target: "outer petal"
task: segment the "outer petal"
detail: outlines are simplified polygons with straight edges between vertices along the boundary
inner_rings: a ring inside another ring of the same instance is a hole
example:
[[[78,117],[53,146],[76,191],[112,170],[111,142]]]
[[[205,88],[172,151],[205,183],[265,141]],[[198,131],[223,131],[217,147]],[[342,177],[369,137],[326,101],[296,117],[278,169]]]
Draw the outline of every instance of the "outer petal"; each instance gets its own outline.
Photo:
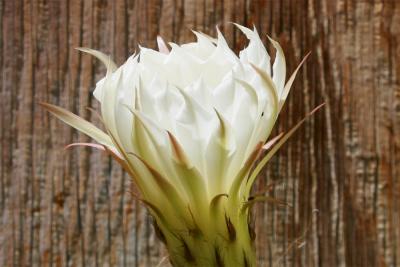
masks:
[[[117,69],[117,65],[111,60],[110,56],[107,55],[99,51],[93,49],[82,47],[78,47],[80,48],[76,48],[76,49],[85,53],[87,53],[97,58],[98,59],[107,67],[108,71],[113,72]],[[101,97],[102,93],[101,90],[104,79],[102,79],[96,84],[96,88],[94,92],[94,96],[95,96],[97,100],[101,101]]]
[[[74,114],[64,109],[50,104],[44,103],[40,103],[40,105],[64,122],[89,136],[101,144],[114,149],[114,145],[111,139],[105,133],[89,122]]]
[[[242,26],[238,24],[235,24],[246,36],[250,41],[248,47],[244,49],[240,52],[240,60],[244,63],[252,63],[264,70],[266,70],[269,75],[271,75],[270,57],[266,49],[255,28],[252,30],[246,27]]]
[[[285,57],[282,49],[278,42],[269,37],[268,37],[271,42],[275,48],[276,50],[276,55],[275,60],[273,66],[273,81],[278,91],[276,94],[281,95],[285,84],[286,72],[286,66]]]
[[[197,42],[185,44],[184,43],[181,47],[187,51],[189,53],[195,56],[199,59],[203,61],[206,61],[216,49],[216,47],[211,39],[204,34],[199,32],[193,31],[197,38]]]
[[[290,91],[292,85],[296,76],[298,71],[310,54],[310,51],[303,59],[293,73],[287,82],[281,94],[280,99],[279,111],[281,110]]]

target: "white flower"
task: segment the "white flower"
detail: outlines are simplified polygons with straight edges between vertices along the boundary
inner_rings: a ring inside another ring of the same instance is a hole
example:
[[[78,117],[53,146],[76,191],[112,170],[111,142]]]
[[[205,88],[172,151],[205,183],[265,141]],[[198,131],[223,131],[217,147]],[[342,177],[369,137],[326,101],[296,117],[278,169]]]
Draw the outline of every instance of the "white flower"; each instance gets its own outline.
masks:
[[[159,51],[141,47],[139,53],[132,56],[119,68],[105,55],[100,52],[85,48],[81,50],[96,56],[107,65],[107,75],[97,83],[94,95],[101,104],[101,113],[107,133],[103,132],[89,123],[62,109],[48,104],[42,104],[61,119],[92,137],[116,157],[133,178],[163,234],[168,247],[187,246],[190,252],[193,244],[184,236],[176,233],[186,230],[195,230],[213,244],[219,242],[219,234],[226,234],[228,239],[239,239],[243,243],[248,244],[247,218],[251,185],[260,170],[274,153],[294,131],[289,132],[265,157],[250,175],[250,169],[262,150],[271,146],[271,142],[265,145],[295,77],[298,68],[285,85],[286,65],[282,49],[276,41],[269,39],[276,51],[273,64],[257,32],[236,24],[249,40],[249,44],[237,55],[230,49],[221,33],[214,39],[202,33],[196,32],[197,42],[180,45],[170,43],[171,51],[162,40],[158,37]],[[246,254],[252,254],[250,246],[241,244]],[[180,263],[179,257],[173,257],[177,266],[184,265],[187,258]],[[205,249],[214,255],[212,245],[205,245]],[[235,256],[242,260],[246,261],[246,256]],[[175,242],[177,234],[183,239]],[[235,235],[238,228],[242,234]]]
[[[171,44],[172,50],[167,54],[141,47],[139,54],[131,56],[123,65],[98,82],[94,95],[102,104],[102,111],[105,123],[113,135],[121,144],[122,150],[136,154],[172,182],[187,178],[179,177],[174,169],[173,149],[168,132],[172,135],[183,149],[189,164],[198,170],[205,184],[209,199],[218,193],[226,193],[243,164],[259,142],[265,142],[271,131],[279,110],[287,95],[283,93],[286,72],[284,55],[278,43],[271,41],[277,50],[276,59],[271,69],[270,58],[257,32],[238,25],[250,40],[249,46],[240,52],[239,57],[230,49],[221,33],[218,30],[218,39],[214,40],[203,34],[195,32],[198,42],[181,45]],[[140,131],[133,126],[136,117],[148,132],[140,136]]]

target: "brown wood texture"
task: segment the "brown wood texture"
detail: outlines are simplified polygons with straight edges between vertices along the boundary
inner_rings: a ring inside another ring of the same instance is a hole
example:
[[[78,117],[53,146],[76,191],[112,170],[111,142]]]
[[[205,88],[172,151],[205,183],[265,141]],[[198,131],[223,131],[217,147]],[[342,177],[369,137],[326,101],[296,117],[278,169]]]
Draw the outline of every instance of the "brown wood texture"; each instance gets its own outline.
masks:
[[[237,51],[246,44],[246,39],[228,22],[235,22],[250,26],[255,24],[267,44],[267,34],[280,41],[286,54],[289,71],[293,70],[307,52],[313,52],[299,74],[274,133],[286,130],[315,106],[325,101],[326,106],[306,124],[270,162],[257,183],[257,191],[269,190],[270,195],[289,203],[291,207],[277,206],[271,203],[258,204],[256,210],[258,262],[262,266],[400,266],[400,64],[400,1],[366,0],[142,0],[1,0],[0,5],[1,40],[0,45],[1,86],[0,99],[0,266],[156,266],[166,253],[155,235],[144,207],[132,198],[129,178],[114,161],[101,152],[85,149],[63,150],[65,145],[75,141],[89,141],[86,137],[55,119],[38,106],[39,100],[57,104],[99,124],[98,118],[85,108],[99,106],[92,95],[95,82],[105,74],[105,69],[100,62],[75,50],[79,46],[95,48],[110,54],[120,64],[141,45],[155,47],[158,33],[168,41],[181,42],[194,40],[190,28],[215,35],[215,25],[219,25],[231,46]]]

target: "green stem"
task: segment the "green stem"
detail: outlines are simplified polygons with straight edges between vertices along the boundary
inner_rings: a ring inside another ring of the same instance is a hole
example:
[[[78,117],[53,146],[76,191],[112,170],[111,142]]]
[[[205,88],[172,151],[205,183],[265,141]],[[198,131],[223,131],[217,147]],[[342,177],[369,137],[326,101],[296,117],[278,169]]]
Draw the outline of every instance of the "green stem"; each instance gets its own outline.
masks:
[[[213,211],[207,219],[208,223],[194,224],[196,227],[183,225],[178,226],[169,224],[160,224],[158,220],[156,225],[156,232],[167,248],[170,261],[174,267],[186,267],[190,266],[205,267],[245,267],[256,266],[256,256],[254,242],[254,231],[248,224],[248,212],[238,209],[230,209],[220,203]]]

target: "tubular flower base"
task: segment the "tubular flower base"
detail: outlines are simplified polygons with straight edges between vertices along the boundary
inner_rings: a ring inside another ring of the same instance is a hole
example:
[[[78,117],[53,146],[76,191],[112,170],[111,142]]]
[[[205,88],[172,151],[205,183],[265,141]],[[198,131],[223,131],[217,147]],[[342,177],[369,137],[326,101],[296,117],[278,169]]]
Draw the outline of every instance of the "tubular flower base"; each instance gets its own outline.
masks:
[[[256,261],[253,243],[255,236],[253,229],[249,227],[248,216],[248,212],[241,212],[236,209],[229,212],[224,206],[231,204],[225,195],[220,195],[215,198],[214,202],[204,210],[210,214],[204,214],[204,218],[181,223],[179,227],[174,227],[168,222],[160,222],[158,219],[154,224],[157,235],[164,243],[167,247],[170,254],[170,260],[173,266],[256,266]],[[241,206],[238,201],[235,206]]]
[[[278,43],[270,39],[276,50],[275,59],[271,67],[271,60],[256,30],[236,25],[249,39],[249,45],[237,55],[230,49],[219,30],[217,39],[196,31],[197,42],[180,45],[172,43],[166,44],[161,38],[157,38],[159,51],[141,47],[139,54],[131,56],[120,68],[101,52],[85,48],[78,49],[99,58],[107,67],[107,75],[97,83],[94,95],[101,104],[101,115],[106,131],[101,130],[78,116],[62,108],[46,103],[40,104],[61,120],[94,139],[97,143],[76,143],[68,146],[88,146],[104,150],[114,157],[132,178],[140,193],[140,198],[153,217],[155,230],[159,238],[167,247],[171,263],[175,266],[256,266],[256,257],[254,244],[255,234],[251,221],[251,208],[257,201],[277,201],[263,195],[250,196],[251,188],[258,174],[268,161],[301,124],[303,120],[285,135],[280,135],[266,142],[289,92],[300,65],[285,84],[286,66],[284,55]]]

